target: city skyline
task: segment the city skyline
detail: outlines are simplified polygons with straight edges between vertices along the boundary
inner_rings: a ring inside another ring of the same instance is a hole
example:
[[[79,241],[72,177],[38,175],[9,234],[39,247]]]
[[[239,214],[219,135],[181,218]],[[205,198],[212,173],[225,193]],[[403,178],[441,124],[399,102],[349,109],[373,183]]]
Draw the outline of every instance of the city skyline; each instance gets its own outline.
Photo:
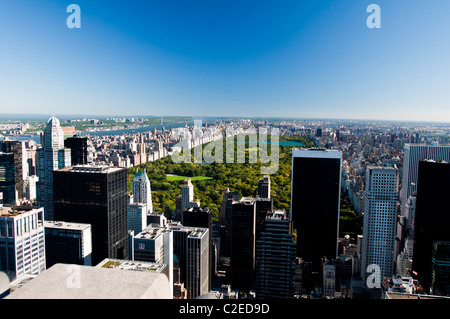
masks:
[[[450,4],[446,0],[427,3],[423,1],[359,1],[350,4],[344,1],[286,1],[282,3],[246,1],[209,2],[205,1],[170,1],[146,3],[132,2],[101,2],[75,1],[81,9],[81,29],[69,29],[66,24],[68,2],[46,1],[37,2],[23,0],[19,2],[7,1],[0,12],[0,37],[7,49],[0,52],[0,66],[7,76],[0,78],[0,113],[97,114],[124,116],[152,116],[269,117],[423,121],[450,122],[450,96],[446,89],[448,82],[450,44],[448,31],[450,22],[446,17]],[[366,10],[372,2],[381,8],[381,28],[369,29],[366,21],[371,13]]]

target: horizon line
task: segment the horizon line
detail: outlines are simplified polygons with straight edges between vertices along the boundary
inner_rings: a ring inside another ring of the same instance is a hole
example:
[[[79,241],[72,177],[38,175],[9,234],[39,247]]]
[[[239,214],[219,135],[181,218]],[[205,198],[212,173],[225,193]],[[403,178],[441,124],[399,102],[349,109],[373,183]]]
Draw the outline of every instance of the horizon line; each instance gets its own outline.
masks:
[[[303,120],[321,120],[344,121],[365,121],[388,122],[399,122],[406,123],[410,122],[419,123],[429,123],[450,124],[450,121],[427,120],[387,119],[365,118],[350,118],[328,117],[306,117],[284,116],[246,116],[240,115],[230,116],[218,115],[210,116],[188,115],[168,115],[130,114],[126,115],[122,114],[88,114],[66,113],[16,113],[0,112],[0,116],[4,115],[11,116],[33,116],[31,117],[40,116],[61,116],[68,117],[66,116],[89,117],[131,117],[164,118],[182,117],[195,119],[208,118],[233,119],[275,119]]]

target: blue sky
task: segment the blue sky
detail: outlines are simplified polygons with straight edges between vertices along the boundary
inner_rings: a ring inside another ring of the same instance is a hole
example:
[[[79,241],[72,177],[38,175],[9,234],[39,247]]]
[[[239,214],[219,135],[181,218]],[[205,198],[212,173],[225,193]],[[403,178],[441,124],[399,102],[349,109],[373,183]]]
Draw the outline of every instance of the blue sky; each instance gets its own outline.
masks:
[[[450,121],[450,0],[400,0],[392,1],[370,0],[283,0],[279,1],[227,0],[167,0],[53,1],[3,0],[0,5],[0,113],[96,114],[115,115],[269,116],[300,117]],[[81,29],[68,29],[66,7],[73,2],[81,7]],[[381,29],[368,29],[366,7],[373,2],[381,7]]]

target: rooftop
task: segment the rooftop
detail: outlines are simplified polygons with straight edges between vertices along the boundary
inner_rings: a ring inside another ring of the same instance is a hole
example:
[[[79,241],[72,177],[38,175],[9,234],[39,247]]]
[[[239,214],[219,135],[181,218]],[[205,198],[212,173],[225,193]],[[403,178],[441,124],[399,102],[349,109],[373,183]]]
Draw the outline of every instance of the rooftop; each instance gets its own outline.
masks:
[[[35,207],[21,206],[2,206],[0,209],[0,216],[3,217],[13,217],[18,216],[24,213],[34,210],[38,210],[40,208]]]
[[[110,173],[116,171],[123,170],[124,168],[115,167],[107,165],[106,165],[85,164],[87,165],[77,165],[59,169],[58,171],[83,172],[81,173]]]
[[[140,271],[148,271],[155,272],[159,273],[163,271],[166,266],[165,264],[156,263],[140,261],[123,260],[109,259],[107,258],[98,264],[96,267],[102,268],[115,269],[129,270]]]
[[[44,227],[47,228],[54,228],[76,230],[83,230],[91,227],[91,225],[90,224],[78,223],[59,221],[44,221]]]
[[[111,268],[97,267],[63,264],[56,264],[53,266],[41,273],[24,285],[16,289],[4,299],[171,299],[170,286],[169,280],[165,274],[152,271],[131,271],[124,268]]]

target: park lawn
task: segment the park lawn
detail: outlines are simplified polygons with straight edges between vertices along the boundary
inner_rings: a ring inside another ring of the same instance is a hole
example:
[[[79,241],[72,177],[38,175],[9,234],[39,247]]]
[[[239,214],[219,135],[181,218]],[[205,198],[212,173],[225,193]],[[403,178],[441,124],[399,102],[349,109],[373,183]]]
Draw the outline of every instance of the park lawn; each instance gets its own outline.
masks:
[[[166,175],[167,181],[181,181],[187,179],[191,179],[191,181],[203,180],[207,180],[212,179],[212,177],[202,176],[188,176],[172,175],[168,175],[170,174]]]

